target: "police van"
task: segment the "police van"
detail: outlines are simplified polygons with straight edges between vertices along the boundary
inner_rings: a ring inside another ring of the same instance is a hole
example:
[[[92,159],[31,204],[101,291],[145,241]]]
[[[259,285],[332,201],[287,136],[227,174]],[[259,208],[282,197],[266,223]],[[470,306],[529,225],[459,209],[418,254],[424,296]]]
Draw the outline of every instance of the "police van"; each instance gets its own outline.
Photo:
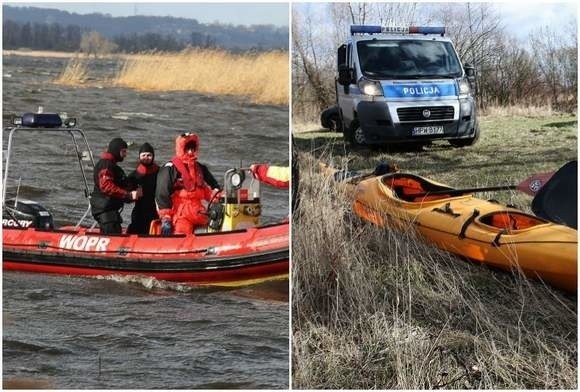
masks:
[[[471,145],[477,141],[480,132],[476,114],[476,106],[471,87],[475,80],[475,70],[471,65],[462,65],[450,39],[445,36],[445,27],[419,27],[399,28],[363,25],[352,25],[349,40],[338,48],[336,90],[338,111],[345,139],[355,145],[412,142],[421,144],[440,139],[448,140],[453,146],[462,147]]]

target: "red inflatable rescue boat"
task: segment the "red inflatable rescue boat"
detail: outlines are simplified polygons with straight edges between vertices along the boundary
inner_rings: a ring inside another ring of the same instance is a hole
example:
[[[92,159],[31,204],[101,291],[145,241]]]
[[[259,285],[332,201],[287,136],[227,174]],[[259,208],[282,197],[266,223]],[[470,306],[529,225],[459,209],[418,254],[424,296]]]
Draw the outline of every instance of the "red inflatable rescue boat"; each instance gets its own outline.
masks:
[[[289,221],[260,226],[260,184],[249,169],[232,169],[226,172],[224,178],[224,198],[209,205],[210,226],[206,232],[172,236],[123,234],[119,235],[101,235],[98,229],[81,226],[82,221],[89,215],[90,207],[76,226],[54,227],[51,213],[37,203],[27,200],[17,200],[6,201],[6,187],[13,137],[16,132],[50,131],[80,135],[89,154],[84,158],[94,165],[93,156],[83,131],[76,127],[76,121],[70,120],[64,125],[58,115],[28,114],[18,118],[10,131],[5,167],[3,190],[3,269],[7,270],[89,276],[124,275],[139,275],[169,281],[195,285],[239,286],[277,279],[287,279],[289,268]],[[85,196],[90,194],[82,162],[83,156],[73,135],[73,141],[86,187]]]

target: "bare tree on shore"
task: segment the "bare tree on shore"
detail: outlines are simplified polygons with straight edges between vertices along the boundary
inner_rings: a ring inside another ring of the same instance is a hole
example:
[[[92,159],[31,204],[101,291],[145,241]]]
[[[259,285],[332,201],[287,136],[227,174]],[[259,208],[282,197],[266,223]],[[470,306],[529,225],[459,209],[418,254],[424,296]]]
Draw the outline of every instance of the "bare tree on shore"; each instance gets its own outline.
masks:
[[[116,44],[107,40],[96,31],[92,31],[90,32],[82,34],[80,46],[80,50],[88,56],[92,55],[96,58],[101,55],[114,52],[117,48]]]

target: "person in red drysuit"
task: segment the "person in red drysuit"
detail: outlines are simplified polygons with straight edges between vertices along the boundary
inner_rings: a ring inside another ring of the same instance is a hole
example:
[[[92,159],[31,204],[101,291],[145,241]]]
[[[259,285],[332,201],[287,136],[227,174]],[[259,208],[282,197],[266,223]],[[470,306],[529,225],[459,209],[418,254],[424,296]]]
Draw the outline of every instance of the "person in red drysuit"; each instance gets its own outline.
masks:
[[[159,216],[161,220],[161,235],[168,235],[172,233],[185,234],[190,234],[198,227],[208,226],[208,218],[205,205],[218,191],[219,185],[206,166],[198,162],[199,138],[196,134],[186,133],[176,137],[175,151],[176,155],[160,169],[157,178],[155,197]]]

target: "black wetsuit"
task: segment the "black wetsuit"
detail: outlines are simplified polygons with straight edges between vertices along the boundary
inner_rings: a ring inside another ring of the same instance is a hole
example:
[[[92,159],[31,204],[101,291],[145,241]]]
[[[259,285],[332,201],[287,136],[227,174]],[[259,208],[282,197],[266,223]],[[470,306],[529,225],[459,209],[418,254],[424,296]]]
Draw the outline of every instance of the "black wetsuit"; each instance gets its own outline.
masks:
[[[93,174],[94,178],[94,189],[91,198],[91,211],[93,216],[98,223],[103,234],[119,234],[123,231],[121,227],[122,219],[119,211],[125,203],[131,202],[131,198],[130,193],[127,189],[129,185],[123,169],[117,165],[115,157],[111,153],[105,152],[95,166]]]
[[[140,164],[137,169],[129,174],[128,178],[133,187],[142,186],[143,196],[136,201],[131,216],[131,223],[126,232],[133,234],[148,234],[151,222],[158,218],[157,210],[155,202],[155,192],[157,176],[159,169],[157,164],[153,163],[148,166]]]

